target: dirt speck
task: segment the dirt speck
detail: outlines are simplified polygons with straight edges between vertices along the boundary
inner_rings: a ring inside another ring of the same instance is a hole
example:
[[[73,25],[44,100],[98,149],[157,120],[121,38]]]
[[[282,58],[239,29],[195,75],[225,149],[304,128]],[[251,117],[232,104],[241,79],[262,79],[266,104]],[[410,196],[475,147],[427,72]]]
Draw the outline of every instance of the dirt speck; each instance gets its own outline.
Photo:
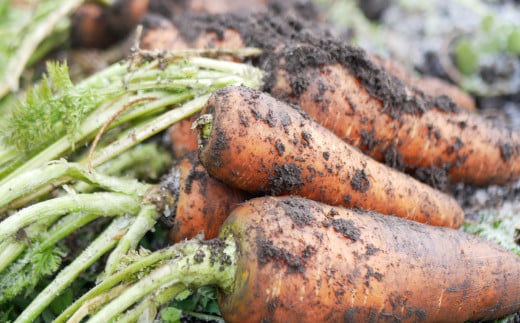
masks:
[[[330,219],[329,222],[332,227],[338,232],[342,234],[346,237],[353,241],[356,241],[360,239],[360,234],[361,234],[359,229],[354,223],[352,220],[347,220],[339,218],[337,219]]]
[[[428,167],[421,167],[415,170],[414,177],[420,181],[440,190],[444,190],[449,186],[450,182],[450,178],[447,171],[444,169],[433,166]]]
[[[275,164],[273,168],[274,172],[269,178],[269,187],[272,195],[278,195],[285,192],[290,192],[301,187],[304,183],[302,176],[302,171],[301,167],[293,163],[286,163],[282,165]]]
[[[286,266],[288,273],[301,273],[305,272],[305,263],[301,257],[293,254],[283,248],[274,245],[271,241],[267,239],[260,233],[258,228],[256,241],[257,249],[257,257],[259,265],[262,266],[270,262],[276,262]]]
[[[354,190],[364,193],[367,192],[370,187],[370,182],[368,178],[363,169],[357,169],[351,181],[351,185]]]
[[[512,145],[508,143],[506,143],[501,145],[500,144],[500,149],[501,157],[503,160],[507,162],[513,155],[514,154],[514,150]]]
[[[279,156],[283,156],[283,155],[285,151],[285,146],[280,142],[278,140],[275,144],[276,150],[277,151]]]
[[[294,223],[300,227],[313,223],[315,218],[309,207],[308,203],[302,203],[302,200],[298,199],[289,199],[280,202],[281,207],[283,208],[285,213]]]

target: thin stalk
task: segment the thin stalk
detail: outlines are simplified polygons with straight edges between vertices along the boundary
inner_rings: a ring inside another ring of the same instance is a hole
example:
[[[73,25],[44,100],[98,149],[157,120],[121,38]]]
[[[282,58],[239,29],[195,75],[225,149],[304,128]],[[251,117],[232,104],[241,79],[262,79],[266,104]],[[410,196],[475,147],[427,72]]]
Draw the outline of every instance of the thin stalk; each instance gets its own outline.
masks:
[[[105,275],[110,275],[116,271],[123,256],[131,249],[135,249],[144,235],[153,228],[160,215],[155,205],[151,204],[144,204],[142,207],[134,222],[131,226],[126,234],[120,240],[114,251],[110,254],[105,267]]]
[[[108,251],[113,248],[117,242],[114,237],[125,231],[134,219],[130,217],[119,217],[114,220],[104,232],[94,241],[68,266],[61,271],[56,277],[31,303],[21,314],[15,322],[31,322],[68,286],[77,278],[79,274],[89,267],[93,263]]]
[[[243,85],[254,88],[258,88],[262,85],[264,73],[263,71],[241,63],[230,62],[230,61],[217,60],[201,57],[190,57],[189,60],[190,64],[201,67],[219,71],[232,74],[241,77],[243,80]]]
[[[49,225],[56,221],[63,214],[80,212],[103,215],[136,214],[140,209],[140,198],[119,193],[106,193],[97,193],[69,195],[41,202],[25,208],[5,219],[0,227],[0,242],[27,226],[37,222],[43,225]]]
[[[10,238],[6,240],[0,244],[0,259],[3,261],[0,261],[0,273],[8,267],[27,247],[26,243]]]
[[[219,250],[212,249],[210,245],[199,240],[191,240],[182,244],[182,254],[173,259],[164,265],[156,269],[148,275],[142,278],[136,283],[130,287],[117,298],[108,304],[93,316],[88,322],[105,322],[113,318],[121,313],[141,299],[159,288],[179,283],[187,286],[199,287],[209,285],[216,285],[225,290],[229,290],[233,284],[236,270],[236,245],[232,236],[229,236],[227,240],[223,241],[223,248]],[[216,257],[210,257],[210,255],[215,255],[215,251],[220,255]]]
[[[167,61],[173,61],[188,57],[197,56],[202,56],[217,57],[225,55],[230,55],[236,57],[245,57],[258,56],[262,54],[262,50],[258,48],[250,47],[245,47],[237,49],[217,48],[212,48],[190,49],[170,51],[154,50],[149,50],[139,49],[139,53],[142,57],[151,58],[159,58],[163,59]]]
[[[155,100],[141,104],[123,114],[111,124],[111,127],[117,126],[124,123],[143,117],[147,115],[153,115],[165,109],[170,106],[187,101],[195,96],[195,92],[187,91],[180,93],[175,94],[162,91],[163,92],[147,92],[146,95],[147,96],[155,97]],[[133,98],[130,98],[129,101],[133,100]]]
[[[39,244],[34,248],[29,247],[29,258],[49,248],[53,247],[56,243],[76,230],[82,227],[88,223],[98,218],[103,215],[90,213],[73,213],[66,216],[48,230],[48,232],[44,229],[35,230],[32,226],[25,230],[31,233],[27,233],[27,237],[35,237],[37,232],[43,232],[43,242]],[[0,273],[8,266],[27,248],[27,244],[16,240],[8,239],[9,242],[6,246],[4,251],[0,255],[1,262],[0,263]],[[117,216],[120,214],[109,214],[112,216]]]
[[[183,311],[183,313],[185,313],[189,315],[199,319],[204,322],[215,321],[219,322],[224,323],[224,321],[222,317],[217,316],[208,314],[200,313],[189,311]]]
[[[166,172],[172,161],[171,153],[167,149],[159,147],[156,143],[143,143],[136,146],[130,150],[101,165],[95,169],[96,172],[104,174],[108,176],[120,176],[137,178],[140,173],[145,172],[147,178],[156,179]],[[85,193],[93,190],[93,186],[84,182],[79,182],[74,185],[74,190],[81,193]],[[155,156],[151,161],[150,156]]]
[[[124,281],[131,280],[134,275],[139,272],[144,271],[148,268],[153,268],[154,264],[155,264],[166,259],[172,258],[174,255],[179,253],[180,246],[176,245],[172,246],[152,253],[140,259],[124,268],[119,270],[112,275],[104,278],[100,283],[82,296],[71,305],[56,318],[55,323],[65,322],[74,313],[87,301],[107,291],[114,286]]]
[[[186,289],[185,285],[179,283],[166,287],[162,288],[159,290],[148,296],[136,306],[130,310],[124,313],[124,316],[118,319],[117,322],[120,323],[142,322],[153,321],[156,315],[158,307],[169,301]],[[147,309],[149,313],[144,313]],[[143,317],[144,314],[147,317]]]
[[[92,166],[99,165],[111,159],[146,139],[164,130],[174,123],[190,116],[200,111],[208,99],[210,95],[208,94],[196,98],[173,110],[171,110],[148,122],[143,125],[134,128],[124,136],[97,152],[92,159]]]
[[[38,190],[45,185],[49,185],[55,187],[58,181],[61,185],[65,180],[70,179],[81,180],[90,184],[115,192],[138,196],[143,196],[150,187],[150,185],[140,183],[135,180],[107,176],[97,172],[89,172],[87,168],[77,163],[70,163],[63,161],[56,161],[45,166],[24,173],[9,181],[0,187],[0,209],[5,208],[11,202],[30,193]]]
[[[14,91],[18,90],[18,84],[19,78],[23,71],[32,54],[44,38],[48,36],[59,22],[62,19],[78,7],[84,0],[70,0],[62,3],[50,13],[48,17],[34,26],[28,34],[26,34],[9,63],[5,72],[5,79],[0,86],[0,97],[2,97],[8,93],[10,89]]]
[[[106,303],[120,295],[127,287],[125,283],[110,290],[87,301],[83,303],[83,305],[66,321],[69,323],[80,323],[83,319],[85,317],[91,312],[100,307]]]
[[[159,82],[155,80],[155,81],[140,82],[139,84],[128,84],[127,89],[131,91],[156,89],[159,88],[164,90],[173,91],[185,91],[187,88],[191,90],[195,90],[206,89],[214,86],[217,84],[240,84],[243,79],[238,76],[232,75],[226,75],[218,78],[214,78],[206,79],[202,78],[190,79],[179,79],[167,80]]]

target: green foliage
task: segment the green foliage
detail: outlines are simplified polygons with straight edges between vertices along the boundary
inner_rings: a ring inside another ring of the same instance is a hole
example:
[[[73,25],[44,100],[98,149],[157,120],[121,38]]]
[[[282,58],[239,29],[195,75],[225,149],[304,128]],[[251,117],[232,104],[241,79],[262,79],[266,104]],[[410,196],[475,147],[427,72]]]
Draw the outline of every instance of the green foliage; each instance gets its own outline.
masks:
[[[458,68],[463,74],[468,75],[475,73],[478,68],[479,63],[479,59],[477,51],[473,47],[471,43],[467,40],[463,39],[457,43],[455,50],[455,55],[456,63]]]
[[[517,55],[520,55],[520,28],[515,28],[517,29],[512,30],[508,37],[507,42],[507,47],[508,51]]]
[[[520,246],[515,243],[515,228],[517,225],[516,217],[513,211],[507,208],[503,208],[499,210],[484,210],[480,212],[480,217],[477,222],[468,222],[463,225],[463,230],[467,232],[495,242],[512,251],[520,256]]]
[[[6,144],[14,146],[27,154],[34,154],[66,134],[73,140],[74,132],[89,113],[108,97],[99,91],[94,94],[90,90],[75,87],[71,81],[66,63],[47,63],[48,75],[44,76],[40,84],[28,90],[24,99],[14,108],[8,124],[8,128],[4,130],[3,138]]]
[[[33,243],[32,247],[25,251],[24,255],[17,259],[17,261],[9,266],[5,271],[0,274],[0,304],[10,300],[14,297],[23,293],[27,296],[33,291],[35,287],[42,278],[54,273],[58,270],[61,264],[62,257],[66,254],[63,247],[57,246],[43,250],[33,251],[38,249],[38,243]]]
[[[172,307],[168,307],[161,311],[161,318],[164,322],[171,323],[180,322],[182,311],[176,308]]]
[[[169,307],[165,308],[161,313],[161,318],[168,322],[179,322],[181,317],[184,315],[192,316],[206,320],[220,320],[220,312],[217,301],[217,296],[216,287],[212,286],[206,286],[198,289],[192,294],[188,293],[181,293],[170,303]]]

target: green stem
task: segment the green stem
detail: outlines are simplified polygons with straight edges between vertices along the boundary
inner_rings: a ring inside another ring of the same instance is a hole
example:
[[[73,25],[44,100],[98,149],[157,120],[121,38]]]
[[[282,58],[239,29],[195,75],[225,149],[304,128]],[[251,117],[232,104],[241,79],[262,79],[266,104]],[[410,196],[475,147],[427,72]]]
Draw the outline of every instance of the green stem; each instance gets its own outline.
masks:
[[[111,275],[105,278],[97,285],[76,301],[57,317],[54,323],[65,322],[70,317],[85,303],[89,300],[107,291],[114,286],[124,281],[132,279],[132,276],[137,273],[151,267],[160,261],[171,258],[174,255],[179,253],[179,245],[174,245],[171,247],[156,251],[149,255],[144,257]]]
[[[109,290],[104,293],[93,298],[83,303],[81,307],[66,321],[69,323],[78,323],[82,322],[83,318],[90,314],[88,313],[94,312],[105,304],[118,296],[127,288],[127,284],[121,284],[114,288]],[[57,322],[56,320],[53,322]]]
[[[24,242],[16,241],[15,239],[9,238],[3,242],[0,246],[0,274],[25,250],[27,246]]]
[[[215,321],[219,322],[224,323],[224,321],[221,317],[213,315],[200,313],[188,311],[183,311],[184,313],[199,319],[204,322]]]
[[[92,193],[86,194],[69,195],[41,202],[25,208],[5,219],[0,227],[0,242],[27,226],[36,222],[45,225],[49,225],[56,221],[62,214],[81,212],[102,215],[136,214],[140,209],[140,199],[136,197],[118,193]]]
[[[56,187],[58,183],[62,184],[69,179],[81,180],[109,190],[115,192],[138,196],[143,196],[150,187],[150,185],[140,183],[135,180],[107,176],[97,172],[90,172],[86,167],[76,163],[70,163],[63,161],[57,161],[43,167],[26,172],[0,186],[0,209],[5,208],[11,202],[30,193],[38,190],[45,185],[49,185],[52,187]]]
[[[109,227],[76,258],[71,264],[61,271],[56,277],[31,303],[21,314],[15,322],[31,322],[68,286],[77,278],[79,274],[87,268],[115,245],[117,241],[114,237],[126,230],[133,220],[131,217],[119,217],[113,221]]]
[[[190,116],[200,111],[209,98],[209,94],[198,97],[186,103],[179,107],[169,111],[150,121],[140,126],[134,128],[126,135],[117,140],[96,153],[92,160],[92,165],[99,165],[111,159],[146,139],[164,130],[174,123]]]
[[[48,17],[33,27],[30,33],[26,34],[13,57],[8,64],[5,74],[5,78],[0,85],[0,97],[2,97],[8,93],[10,89],[16,91],[18,88],[18,84],[19,78],[31,56],[42,40],[50,34],[59,21],[65,17],[79,6],[84,0],[70,0],[62,3],[50,13]]]
[[[40,228],[39,224],[29,226],[25,231],[27,232],[27,237],[35,237],[40,232],[44,232],[44,241],[35,248],[29,249],[31,254],[36,254],[55,245],[57,242],[77,229],[94,220],[100,217],[100,214],[72,213],[63,218],[57,223],[46,233],[45,228]],[[0,250],[4,250],[0,254],[0,259],[3,259],[0,263],[0,273],[18,257],[27,247],[26,243],[11,239],[7,239],[0,247]]]
[[[142,278],[136,283],[130,287],[117,298],[104,307],[91,318],[88,322],[105,322],[115,317],[144,297],[163,286],[170,286],[174,284],[181,283],[187,287],[199,287],[209,285],[215,285],[225,290],[229,290],[233,284],[236,270],[236,245],[232,236],[229,236],[227,240],[222,242],[221,248],[215,248],[215,245],[198,240],[190,240],[181,244],[181,254],[164,265],[156,269],[148,275]]]
[[[137,215],[136,219],[126,234],[122,237],[114,251],[110,254],[105,267],[105,275],[112,275],[117,269],[123,256],[131,249],[135,249],[143,236],[154,227],[155,224],[160,215],[155,205],[151,204],[146,204],[142,206],[140,213]]]
[[[261,70],[250,66],[245,64],[232,62],[229,61],[217,60],[201,57],[191,57],[189,60],[190,63],[194,65],[202,68],[206,68],[232,74],[239,77],[243,80],[243,85],[254,88],[259,88],[263,83],[264,72]]]
[[[186,290],[186,286],[180,283],[178,283],[161,289],[155,292],[148,296],[136,306],[124,314],[124,316],[118,319],[117,323],[128,323],[140,321],[153,321],[155,317],[157,312],[157,308],[172,299],[177,295]],[[148,309],[149,311],[146,316],[147,317],[142,317],[143,313]]]
[[[168,170],[172,160],[171,153],[165,148],[160,147],[155,143],[145,143],[139,145],[107,162],[96,167],[96,172],[104,174],[108,176],[121,176],[135,178],[139,178],[144,177],[140,174],[145,174],[144,178],[156,180]],[[85,193],[93,190],[93,186],[83,182],[79,182],[74,185],[74,190],[78,192]],[[154,156],[153,160],[150,160],[150,156]]]

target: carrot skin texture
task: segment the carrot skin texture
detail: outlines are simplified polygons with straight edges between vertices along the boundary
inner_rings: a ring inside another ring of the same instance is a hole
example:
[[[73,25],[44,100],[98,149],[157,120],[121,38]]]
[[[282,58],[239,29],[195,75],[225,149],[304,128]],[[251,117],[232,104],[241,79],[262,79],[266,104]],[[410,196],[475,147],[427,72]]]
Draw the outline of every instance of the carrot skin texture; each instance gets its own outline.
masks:
[[[177,162],[172,171],[178,178],[178,188],[174,192],[176,196],[173,213],[173,225],[170,231],[170,239],[176,243],[186,239],[191,239],[201,232],[204,232],[204,239],[211,239],[217,237],[220,228],[232,209],[247,199],[248,195],[244,192],[230,187],[210,177],[198,160],[196,152],[192,152],[187,154]]]
[[[216,35],[214,27],[202,28],[197,36],[189,41],[195,47],[214,46],[232,47],[241,45],[262,47],[267,53],[260,63],[270,75],[277,76],[277,80],[266,86],[265,91],[282,100],[299,105],[310,115],[339,136],[375,159],[412,174],[433,170],[439,174],[444,173],[447,180],[481,186],[512,183],[520,179],[520,133],[505,129],[503,125],[496,125],[482,117],[468,112],[445,111],[434,104],[423,113],[419,110],[441,100],[448,105],[446,97],[429,97],[412,86],[396,83],[397,77],[383,77],[378,80],[378,76],[386,73],[363,52],[330,40],[319,40],[315,37],[277,21],[269,25],[269,17],[258,15],[250,19],[249,24],[237,22],[226,22],[222,15],[215,15],[215,20],[223,22],[217,39],[210,41],[208,35]],[[371,82],[373,87],[378,87],[387,94],[397,91],[403,92],[403,102],[394,102],[390,99],[382,99],[367,90]],[[286,61],[290,59],[301,62],[296,69],[284,70]],[[259,28],[242,33],[235,27],[259,25]],[[272,35],[273,42],[264,46],[262,42],[264,34]],[[352,66],[368,76],[363,80],[351,70]],[[417,112],[406,112],[404,105],[413,106]],[[402,108],[398,116],[392,115],[394,108]],[[467,100],[462,98],[457,101],[468,106]],[[207,17],[199,18],[203,23]]]
[[[406,69],[397,62],[389,59],[386,59],[376,55],[371,55],[370,57],[371,61],[391,74],[402,80],[408,87],[417,87],[424,92],[431,96],[447,95],[449,97],[461,108],[469,111],[476,112],[476,104],[474,98],[455,85],[453,85],[439,78],[431,76],[416,76],[407,72]]]
[[[377,211],[384,214],[402,217],[425,223],[456,228],[462,224],[464,213],[454,199],[404,174],[375,161],[349,145],[298,110],[259,91],[241,87],[228,87],[217,91],[210,99],[200,115],[209,114],[213,115],[213,126],[210,134],[199,149],[199,159],[210,175],[236,188],[254,193],[267,193],[273,195],[293,194],[334,205],[340,205]]]
[[[520,259],[514,254],[489,242],[456,230],[429,226],[393,217],[335,207],[302,198],[284,196],[259,198],[248,201],[234,210],[225,222],[220,235],[221,239],[231,233],[236,238],[239,257],[237,263],[237,277],[233,291],[228,294],[219,293],[219,301],[221,312],[226,322],[367,322],[371,321],[434,322],[458,322],[498,318],[520,310]]]
[[[197,114],[174,124],[168,129],[168,133],[172,144],[172,150],[174,158],[180,158],[187,153],[192,152],[196,152],[198,148],[197,137],[196,131],[191,128],[193,123],[199,115]]]
[[[304,68],[296,72],[287,72],[281,66],[277,71],[277,79],[270,92],[273,96],[286,98],[290,102],[298,105],[321,124],[349,143],[375,159],[394,166],[401,163],[401,167],[412,171],[421,168],[435,167],[446,170],[451,182],[460,182],[480,186],[512,183],[520,178],[520,134],[493,123],[476,114],[465,111],[447,111],[436,107],[414,112],[398,112],[394,116],[387,106],[388,102],[384,102],[370,94],[366,88],[347,66],[339,64],[331,64],[325,66]],[[295,95],[290,85],[296,79],[311,79],[304,91]],[[299,50],[293,48],[281,56],[289,57]],[[410,98],[415,96],[410,88],[405,87],[410,93]],[[391,155],[398,156],[392,161]]]

